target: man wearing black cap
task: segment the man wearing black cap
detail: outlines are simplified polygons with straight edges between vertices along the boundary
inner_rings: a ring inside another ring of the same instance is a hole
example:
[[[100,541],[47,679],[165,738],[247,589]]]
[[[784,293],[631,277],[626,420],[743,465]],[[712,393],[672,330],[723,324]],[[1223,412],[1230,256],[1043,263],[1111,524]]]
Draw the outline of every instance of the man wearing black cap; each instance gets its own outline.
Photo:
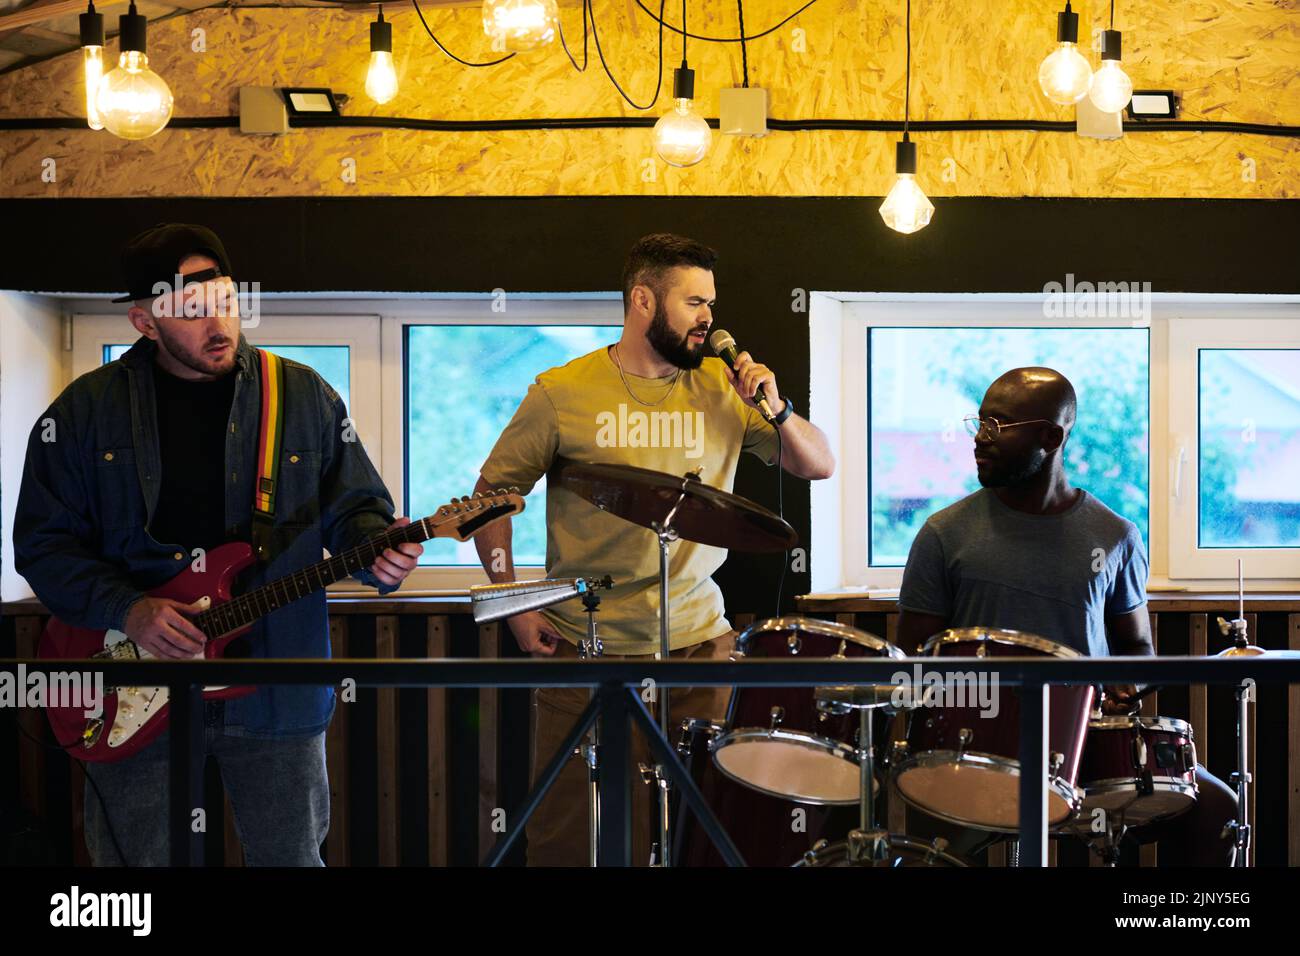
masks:
[[[51,613],[73,626],[120,631],[155,658],[180,659],[201,655],[206,636],[191,620],[197,608],[142,593],[183,572],[193,559],[226,542],[250,540],[263,390],[261,363],[243,336],[226,250],[211,229],[187,224],[159,224],[135,237],[122,255],[129,293],[113,301],[134,303],[126,315],[142,336],[124,356],[74,380],[43,414],[31,433],[14,527],[15,565]],[[241,698],[205,703],[206,746],[220,770],[249,865],[321,865],[319,850],[330,823],[324,737],[335,704],[332,687],[274,686]],[[281,436],[273,521],[266,533],[266,557],[236,589],[247,589],[307,566],[394,525],[392,499],[354,433],[339,395],[308,366],[282,359]],[[87,764],[86,842],[96,865],[165,865],[168,861],[167,733],[138,753],[114,762]],[[248,655],[277,658],[329,657],[325,595],[318,590],[258,620],[245,640]],[[408,543],[386,551],[356,578],[386,593],[395,590],[415,566],[422,547]]]

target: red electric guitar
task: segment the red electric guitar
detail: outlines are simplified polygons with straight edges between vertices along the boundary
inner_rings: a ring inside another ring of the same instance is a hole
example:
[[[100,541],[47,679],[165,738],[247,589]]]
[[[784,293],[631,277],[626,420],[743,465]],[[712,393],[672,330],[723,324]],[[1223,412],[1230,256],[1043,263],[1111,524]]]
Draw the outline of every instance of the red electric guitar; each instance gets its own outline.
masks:
[[[351,549],[233,598],[230,592],[238,574],[255,562],[252,546],[242,542],[227,543],[207,553],[200,572],[192,566],[169,581],[147,592],[149,596],[167,598],[189,604],[199,602],[202,611],[191,619],[208,637],[203,657],[220,658],[233,640],[248,632],[256,619],[371,565],[382,550],[403,542],[418,542],[445,536],[466,542],[487,524],[522,511],[525,503],[515,488],[451,501],[428,517],[374,536]],[[102,714],[88,719],[85,706],[46,707],[55,737],[74,758],[87,761],[114,761],[133,755],[158,737],[168,722],[168,687],[105,687]],[[43,631],[37,655],[40,659],[148,659],[154,656],[116,630],[95,630],[72,626],[52,617]],[[255,687],[212,687],[203,688],[204,699],[221,699],[250,695]]]

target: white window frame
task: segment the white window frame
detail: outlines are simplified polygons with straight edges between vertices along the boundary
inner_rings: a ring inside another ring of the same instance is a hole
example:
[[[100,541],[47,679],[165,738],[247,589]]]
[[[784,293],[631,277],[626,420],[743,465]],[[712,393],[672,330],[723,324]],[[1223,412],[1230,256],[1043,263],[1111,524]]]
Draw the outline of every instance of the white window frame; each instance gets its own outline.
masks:
[[[407,325],[602,325],[621,328],[624,316],[620,296],[611,293],[559,298],[531,294],[511,293],[507,295],[424,302],[418,310],[391,310],[382,318],[382,352],[400,366],[404,361],[403,345]],[[406,500],[404,462],[405,367],[399,368],[400,373],[383,377],[381,405],[384,409],[385,458],[381,470],[400,510]],[[485,571],[476,567],[442,565],[416,568],[402,591],[438,593],[458,590],[489,582]],[[545,577],[544,566],[517,567],[515,576],[522,581]],[[527,507],[545,508],[544,497],[532,494],[525,501]],[[473,408],[448,408],[449,416],[474,414]],[[619,333],[611,331],[611,342],[617,339]]]
[[[1255,306],[1250,324],[1240,321],[1240,313],[1229,306],[1206,306],[1180,309],[1171,319],[1169,340],[1170,474],[1170,573],[1174,578],[1236,580],[1237,559],[1242,559],[1244,573],[1251,579],[1294,579],[1300,575],[1300,548],[1199,548],[1199,350],[1223,348],[1300,348],[1300,306],[1293,303]]]
[[[1212,348],[1219,342],[1279,343],[1296,339],[1297,297],[1255,295],[1152,294],[1150,319],[1048,319],[1043,314],[1043,294],[932,294],[817,292],[810,295],[811,416],[829,435],[839,466],[833,479],[812,483],[810,561],[813,593],[863,592],[884,597],[896,595],[903,569],[867,566],[869,456],[867,446],[867,330],[872,327],[1018,327],[1123,328],[1146,325],[1150,329],[1148,509],[1151,570],[1150,590],[1176,590],[1185,585],[1235,584],[1235,551],[1217,549],[1199,564],[1190,563],[1186,527],[1195,543],[1195,513],[1170,520],[1173,473],[1170,408],[1179,407],[1193,424],[1179,433],[1195,438],[1196,393],[1194,357],[1190,376],[1182,364],[1171,373],[1171,335],[1181,327],[1189,335],[1215,333],[1199,346]],[[1291,549],[1272,551],[1278,560],[1260,560],[1264,549],[1237,549],[1248,555],[1255,587],[1294,586],[1300,567]],[[1184,462],[1183,481],[1195,490],[1196,478]],[[1256,336],[1241,333],[1247,322],[1260,330]],[[1187,325],[1191,319],[1209,320],[1209,326]],[[1196,450],[1187,444],[1189,458],[1195,462]],[[917,318],[918,306],[926,308],[924,318]],[[1169,470],[1156,464],[1171,461]]]

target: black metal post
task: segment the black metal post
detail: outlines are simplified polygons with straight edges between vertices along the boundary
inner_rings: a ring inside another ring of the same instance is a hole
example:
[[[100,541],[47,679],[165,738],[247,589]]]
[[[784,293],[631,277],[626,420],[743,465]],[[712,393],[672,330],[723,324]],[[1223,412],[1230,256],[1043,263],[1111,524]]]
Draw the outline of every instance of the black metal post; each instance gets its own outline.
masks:
[[[1020,795],[1019,800],[1020,822],[1018,867],[1044,867],[1047,863],[1047,752],[1048,746],[1049,686],[1040,682],[1027,680],[1020,690]]]
[[[203,808],[204,734],[204,704],[200,685],[179,682],[169,687],[170,799],[170,858],[172,866],[202,866],[204,861],[204,828],[195,827],[194,809]]]
[[[616,682],[601,684],[596,697],[600,709],[598,729],[601,745],[601,771],[599,786],[601,809],[598,866],[629,866],[631,862],[631,795],[630,791],[631,743],[629,716],[622,685]]]

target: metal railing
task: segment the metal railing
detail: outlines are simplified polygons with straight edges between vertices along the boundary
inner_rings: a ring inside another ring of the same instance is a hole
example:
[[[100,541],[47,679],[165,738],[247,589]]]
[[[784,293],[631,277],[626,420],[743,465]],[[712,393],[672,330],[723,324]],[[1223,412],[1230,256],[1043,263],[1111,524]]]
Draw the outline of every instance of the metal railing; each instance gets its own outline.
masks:
[[[0,660],[0,671],[15,674],[20,663],[27,673],[103,673],[105,686],[168,686],[170,691],[170,848],[172,865],[201,865],[203,835],[190,828],[192,808],[203,805],[203,687],[258,684],[337,686],[348,678],[360,687],[479,688],[593,687],[598,691],[537,779],[512,828],[486,858],[488,866],[500,863],[585,733],[598,720],[601,750],[599,864],[631,864],[630,724],[635,723],[709,837],[730,865],[742,864],[741,856],[638,696],[648,678],[656,688],[712,686],[783,687],[892,683],[896,673],[944,675],[955,671],[1020,687],[1019,866],[1046,866],[1048,839],[1046,804],[1048,687],[1066,684],[1185,684],[1300,683],[1300,651],[1272,651],[1266,656],[1223,658],[1181,657],[1006,658],[804,659],[747,659],[727,662],[596,660],[359,660],[214,660],[210,661]]]

